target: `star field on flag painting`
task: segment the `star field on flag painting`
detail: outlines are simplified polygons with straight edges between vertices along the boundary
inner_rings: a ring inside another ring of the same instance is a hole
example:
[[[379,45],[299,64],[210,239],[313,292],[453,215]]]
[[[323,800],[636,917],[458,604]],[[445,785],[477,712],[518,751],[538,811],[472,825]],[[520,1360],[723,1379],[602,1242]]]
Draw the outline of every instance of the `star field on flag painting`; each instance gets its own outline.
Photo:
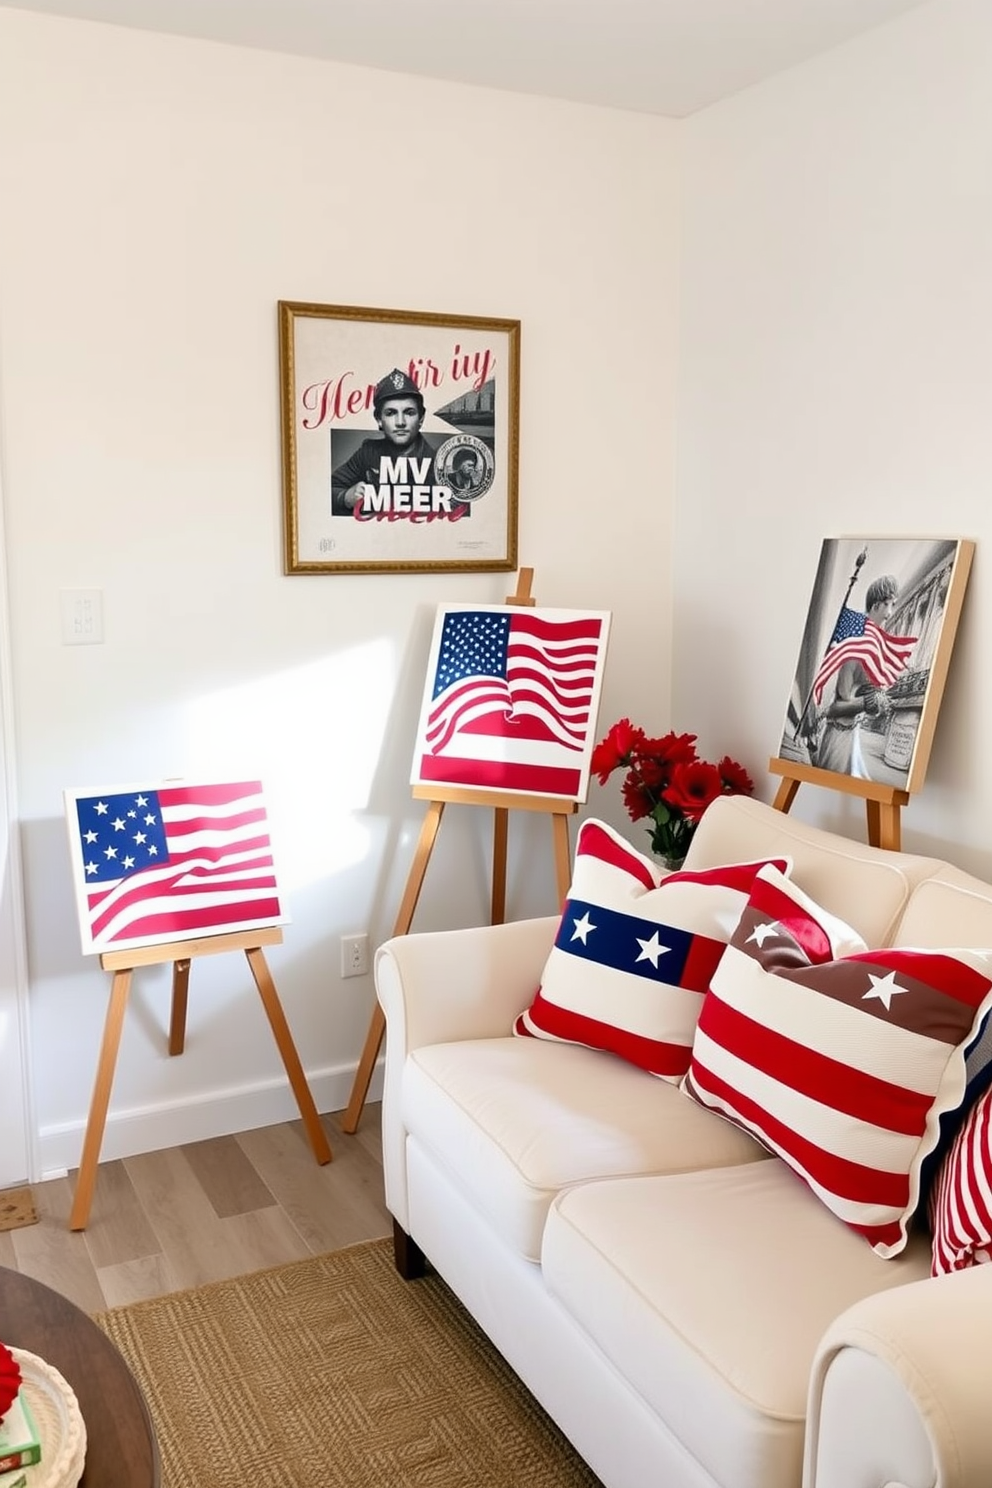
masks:
[[[572,611],[511,606],[448,605],[438,608],[414,757],[412,784],[426,786],[439,784],[513,794],[529,794],[585,801],[610,621],[609,612]]]
[[[194,783],[170,780],[153,785],[111,787],[105,790],[66,790],[64,796],[76,903],[83,954],[193,939],[287,922],[278,890],[262,785],[259,781]]]

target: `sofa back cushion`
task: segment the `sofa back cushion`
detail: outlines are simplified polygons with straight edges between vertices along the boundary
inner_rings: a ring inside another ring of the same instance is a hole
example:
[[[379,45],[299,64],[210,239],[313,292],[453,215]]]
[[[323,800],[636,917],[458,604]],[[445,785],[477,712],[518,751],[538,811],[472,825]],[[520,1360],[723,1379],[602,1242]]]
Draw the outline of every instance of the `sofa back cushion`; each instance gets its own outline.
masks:
[[[853,927],[870,946],[894,944],[894,933],[917,885],[934,876],[943,866],[940,860],[880,849],[815,828],[758,800],[741,796],[723,796],[714,801],[705,812],[690,847],[685,866],[694,870],[727,862],[786,855],[793,863],[791,878],[821,906]],[[942,944],[977,943],[943,939]],[[901,943],[908,943],[900,930]]]
[[[900,918],[896,933],[900,943],[928,946],[956,945],[980,948],[992,946],[992,885],[948,864],[939,864],[933,876],[915,884]]]

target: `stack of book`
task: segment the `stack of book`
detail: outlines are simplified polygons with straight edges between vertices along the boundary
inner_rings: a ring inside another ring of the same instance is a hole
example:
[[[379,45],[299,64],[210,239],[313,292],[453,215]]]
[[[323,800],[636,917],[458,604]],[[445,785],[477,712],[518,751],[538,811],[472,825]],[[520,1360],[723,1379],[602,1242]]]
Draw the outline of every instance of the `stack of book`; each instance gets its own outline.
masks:
[[[0,1420],[0,1488],[15,1488],[22,1478],[27,1482],[22,1470],[41,1461],[41,1437],[22,1388],[14,1399],[10,1407]]]

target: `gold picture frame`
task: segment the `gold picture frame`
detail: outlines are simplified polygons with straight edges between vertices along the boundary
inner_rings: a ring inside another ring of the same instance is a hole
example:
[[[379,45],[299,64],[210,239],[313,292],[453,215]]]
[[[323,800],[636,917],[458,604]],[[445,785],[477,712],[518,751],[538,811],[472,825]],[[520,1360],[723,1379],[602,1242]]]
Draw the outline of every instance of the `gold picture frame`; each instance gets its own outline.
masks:
[[[517,558],[520,324],[518,320],[278,301],[284,517],[284,573],[289,574],[396,572],[496,572],[516,570]]]

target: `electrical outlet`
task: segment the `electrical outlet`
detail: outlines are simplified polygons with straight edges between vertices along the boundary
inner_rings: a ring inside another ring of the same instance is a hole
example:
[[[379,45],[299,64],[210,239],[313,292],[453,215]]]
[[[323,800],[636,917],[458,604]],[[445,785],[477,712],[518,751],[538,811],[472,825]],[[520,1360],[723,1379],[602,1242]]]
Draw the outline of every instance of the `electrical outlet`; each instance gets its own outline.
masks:
[[[369,969],[368,935],[364,933],[341,937],[341,977],[345,978],[366,975]]]

